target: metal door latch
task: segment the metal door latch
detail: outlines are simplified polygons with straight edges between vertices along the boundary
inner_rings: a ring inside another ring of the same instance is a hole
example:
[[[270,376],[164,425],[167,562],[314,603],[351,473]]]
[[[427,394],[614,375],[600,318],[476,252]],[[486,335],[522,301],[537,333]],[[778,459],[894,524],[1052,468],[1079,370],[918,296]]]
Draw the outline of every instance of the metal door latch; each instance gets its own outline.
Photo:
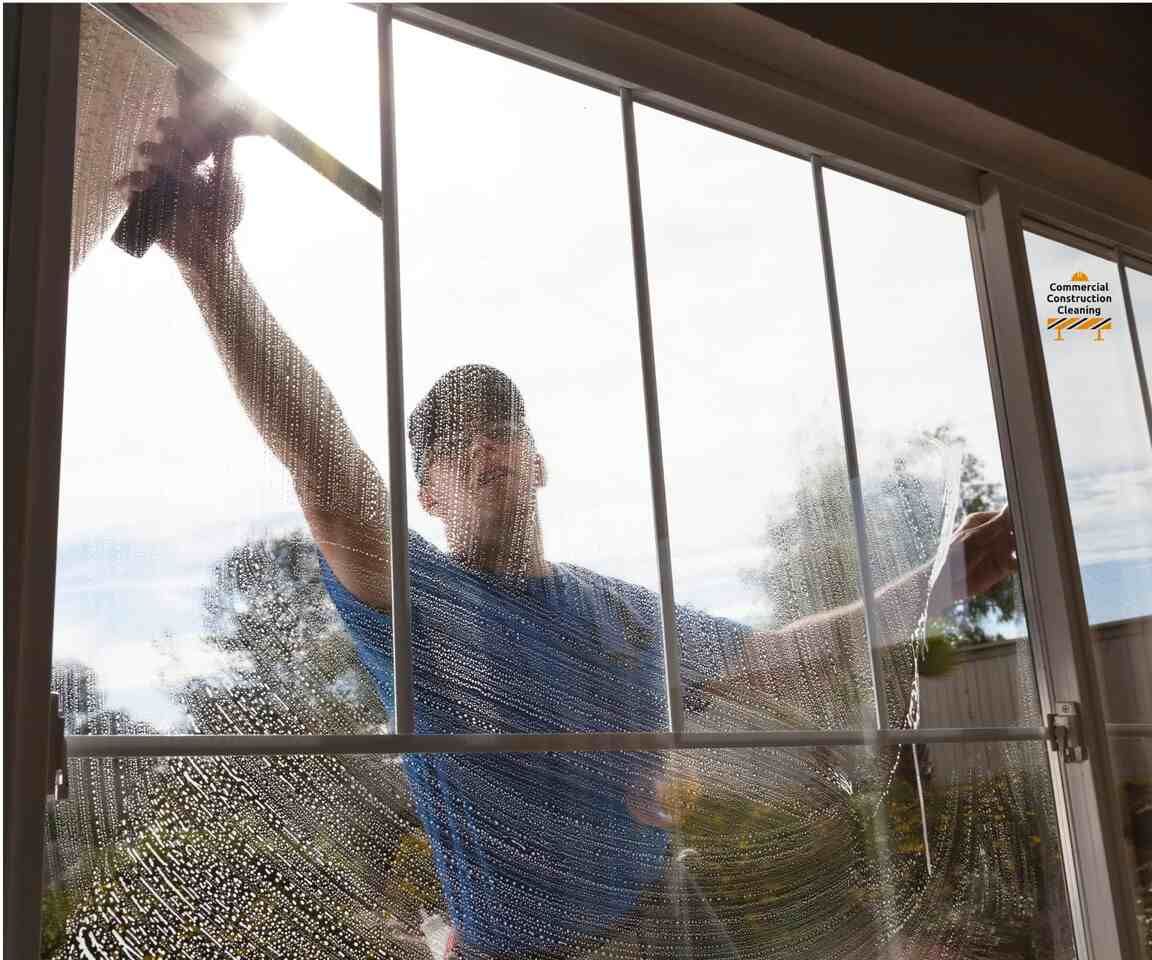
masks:
[[[1060,753],[1062,759],[1067,763],[1077,763],[1084,762],[1086,758],[1086,751],[1083,743],[1079,704],[1073,702],[1057,702],[1053,705],[1056,712],[1048,714],[1047,719],[1048,742],[1052,750]]]
[[[59,693],[51,692],[49,710],[51,729],[49,740],[49,749],[47,769],[47,795],[58,801],[68,799],[68,785],[65,728],[65,720],[61,709]]]

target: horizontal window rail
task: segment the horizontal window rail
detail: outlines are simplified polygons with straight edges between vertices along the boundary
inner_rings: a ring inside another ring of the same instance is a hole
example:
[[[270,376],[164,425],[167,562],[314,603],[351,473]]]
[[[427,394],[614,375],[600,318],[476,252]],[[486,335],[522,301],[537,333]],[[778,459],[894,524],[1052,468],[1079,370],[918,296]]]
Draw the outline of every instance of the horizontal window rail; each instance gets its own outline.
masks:
[[[1109,737],[1132,738],[1152,738],[1152,723],[1106,723],[1105,728]]]
[[[611,732],[461,735],[116,735],[73,735],[66,738],[67,755],[71,758],[197,756],[427,754],[456,753],[606,752],[722,748],[788,748],[846,746],[890,746],[902,744],[1045,741],[1048,736],[1043,727],[1005,726],[953,727],[949,728],[836,730],[805,729],[740,732],[708,732],[675,734],[670,732]]]

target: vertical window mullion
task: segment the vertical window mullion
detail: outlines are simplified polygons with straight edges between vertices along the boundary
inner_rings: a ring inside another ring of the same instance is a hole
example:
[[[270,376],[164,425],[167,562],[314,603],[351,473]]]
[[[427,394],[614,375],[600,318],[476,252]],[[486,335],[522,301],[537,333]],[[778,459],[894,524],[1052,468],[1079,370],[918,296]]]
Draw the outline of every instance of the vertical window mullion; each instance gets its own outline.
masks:
[[[79,4],[23,5],[12,22],[5,11],[6,47],[11,26],[18,55],[5,64],[6,91],[14,94],[5,214],[6,238],[20,238],[5,247],[4,299],[5,307],[5,529],[4,876],[4,955],[40,957],[44,859],[44,816],[50,732],[49,695],[52,669],[66,335],[68,308],[81,17]]]
[[[1150,438],[1152,441],[1152,400],[1150,396],[1145,364],[1128,281],[1124,255],[1117,250],[1116,257],[1120,280],[1121,291],[1131,339],[1142,403]]]
[[[377,13],[380,105],[381,166],[381,218],[383,233],[387,423],[389,464],[388,482],[393,634],[393,687],[394,691],[393,732],[403,735],[414,733],[412,686],[411,633],[406,470],[398,217],[391,6],[383,3]]]
[[[681,652],[676,615],[669,537],[665,474],[663,462],[646,253],[632,92],[623,87],[620,91],[626,164],[641,367],[644,393],[654,525],[661,596],[662,631],[664,647],[666,698],[669,728],[675,734],[683,733],[684,713],[680,670]]]
[[[875,704],[877,731],[889,728],[889,714],[875,603],[875,590],[871,570],[871,554],[867,533],[854,422],[848,378],[823,176],[823,167],[819,158],[814,156],[811,161],[835,368],[858,561],[859,586],[864,613],[866,639],[869,651],[870,678]],[[930,877],[934,873],[918,746],[912,743],[910,751],[914,770],[926,869]]]
[[[880,640],[875,611],[875,590],[872,576],[856,441],[830,235],[830,231],[823,178],[823,167],[818,156],[811,161],[835,368],[858,560],[859,585],[864,611],[866,637],[870,653],[871,681],[875,699],[877,730],[888,727],[888,710],[883,668],[879,647]]]

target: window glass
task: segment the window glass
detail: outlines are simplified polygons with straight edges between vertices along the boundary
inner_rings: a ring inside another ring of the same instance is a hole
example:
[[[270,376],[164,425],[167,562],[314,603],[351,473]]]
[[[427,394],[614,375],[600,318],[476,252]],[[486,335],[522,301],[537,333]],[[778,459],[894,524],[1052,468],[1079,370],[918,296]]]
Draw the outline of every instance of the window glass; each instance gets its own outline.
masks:
[[[888,677],[891,722],[900,723],[899,709],[910,705],[924,727],[951,727],[1040,722],[1019,578],[1012,571],[1012,517],[990,518],[1008,504],[964,216],[833,171],[824,172],[845,350],[878,601],[879,642],[893,668]],[[917,594],[917,605],[889,601],[882,585],[932,565],[939,555],[940,531],[926,524],[943,522],[947,531],[980,518],[999,526],[999,552],[1009,565],[986,577],[981,570],[946,597],[948,573],[941,573],[931,604],[926,591]],[[911,703],[905,685],[919,651],[919,697]],[[907,524],[893,519],[910,510]]]
[[[854,957],[887,954],[1070,957],[1044,746],[982,743],[881,750],[842,747],[654,752],[134,758],[69,761],[70,797],[49,803],[42,955],[419,956],[538,955]],[[86,12],[82,84],[90,100],[78,153],[80,265],[72,281],[53,676],[70,735],[375,733],[388,730],[392,631],[386,592],[387,496],[381,228],[376,219],[269,140],[241,139],[234,162],[246,186],[233,257],[224,241],[241,208],[233,189],[208,203],[200,187],[227,169],[221,154],[185,182],[176,213],[203,216],[166,236],[213,240],[185,263],[195,299],[160,249],[132,259],[107,241],[109,184],[173,98],[110,77],[108,24]],[[664,726],[662,643],[618,99],[408,26],[395,27],[406,388],[409,426],[413,649],[417,732],[454,734],[650,729]],[[808,165],[643,108],[638,113],[686,700],[695,729],[872,725],[872,678],[859,609],[851,511]],[[232,69],[309,132],[369,162],[376,104],[339,111],[307,86],[295,50],[344,50],[337,33],[362,17],[334,79],[367,87],[368,15],[344,10],[310,33],[300,11],[287,11]],[[941,555],[957,503],[947,438],[912,454],[869,440],[865,489],[879,582]],[[968,703],[958,654],[934,672],[916,621],[928,588],[916,584],[882,610],[892,721],[933,724],[931,681]],[[876,432],[906,436],[918,423],[880,412]],[[900,375],[860,356],[852,382]],[[833,208],[855,223],[868,205],[843,190]],[[950,265],[957,249],[910,218]],[[846,310],[857,302],[849,269]]]
[[[1047,238],[1027,232],[1026,243],[1063,466],[1090,624],[1099,624],[1152,616],[1152,498],[1148,486],[1152,455],[1116,264]]]
[[[866,645],[856,623],[809,626],[777,639],[772,632],[806,616],[819,616],[858,600],[855,552],[810,169],[807,163],[640,105],[636,116],[668,501],[671,550],[677,601],[740,625],[756,652],[744,676],[709,698],[707,712],[690,720],[697,725],[748,727],[767,721],[797,727],[874,724]],[[846,538],[829,531],[846,517],[849,526]],[[723,666],[715,663],[712,674],[719,682]]]
[[[333,467],[310,487],[316,499],[338,482],[356,488],[363,478],[349,479],[348,437],[354,437],[370,461],[387,470],[384,416],[381,231],[378,220],[269,139],[242,136],[234,147],[235,169],[243,184],[243,216],[235,233],[236,261],[221,236],[209,246],[195,285],[212,320],[208,325],[172,260],[156,245],[138,260],[119,249],[107,235],[119,218],[107,218],[104,203],[114,180],[130,169],[137,142],[160,141],[150,100],[106,53],[124,43],[119,29],[92,11],[83,20],[82,111],[77,157],[78,237],[102,236],[72,276],[65,385],[54,647],[56,665],[96,670],[110,710],[122,710],[154,732],[241,733],[381,731],[385,721],[370,675],[359,664],[322,586],[315,549],[290,474],[264,444],[256,426],[275,424],[293,457],[316,456]],[[293,358],[289,337],[330,387],[346,429],[307,368]],[[241,204],[233,192],[220,201],[223,229],[232,224]],[[230,380],[221,356],[240,357],[242,372]],[[290,61],[272,60],[264,68],[285,75],[298,68]],[[246,417],[236,389],[259,407],[255,421]],[[380,504],[361,504],[384,530]],[[358,122],[375,127],[376,108]],[[184,192],[180,216],[193,208]]]
[[[928,872],[918,803],[907,764],[857,748],[717,750],[661,754],[407,755],[403,767],[438,771],[456,786],[435,800],[403,798],[401,765],[380,757],[189,758],[168,760],[71,761],[72,798],[57,803],[49,816],[43,956],[57,958],[109,954],[187,955],[226,949],[236,956],[443,956],[451,927],[462,946],[510,955],[606,953],[627,957],[769,957],[819,960],[888,955],[1070,958],[1074,956],[1060,870],[1055,820],[1043,744],[988,744],[935,747],[925,800],[933,869]],[[466,814],[473,828],[449,851],[420,828],[422,817],[447,818]],[[545,806],[530,790],[526,776],[548,788]]]
[[[413,638],[418,732],[452,733],[665,728],[663,653],[656,566],[619,102],[612,96],[399,23],[394,30],[405,376],[414,477],[410,489]]]
[[[810,165],[656,111],[637,110],[677,599],[739,622],[750,637],[750,672],[740,696],[716,696],[701,722],[711,725],[871,726],[875,721],[872,673],[858,588],[857,550]],[[885,685],[886,723],[949,726],[1035,721],[1035,690],[1012,559],[1009,517],[997,520],[999,550],[1006,565],[995,584],[951,583],[963,557],[940,570],[957,527],[968,513],[983,512],[982,523],[1004,504],[1003,484],[964,218],[841,175],[828,173],[827,192],[877,613],[876,660]]]

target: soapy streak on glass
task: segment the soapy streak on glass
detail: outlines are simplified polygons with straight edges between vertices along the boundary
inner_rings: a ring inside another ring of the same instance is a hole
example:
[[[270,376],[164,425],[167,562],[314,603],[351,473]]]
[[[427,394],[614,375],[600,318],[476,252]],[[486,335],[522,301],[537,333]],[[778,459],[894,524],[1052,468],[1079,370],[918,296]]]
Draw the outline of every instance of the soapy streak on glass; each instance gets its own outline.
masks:
[[[833,960],[888,950],[895,935],[910,956],[968,957],[1070,956],[1062,909],[1051,801],[1040,744],[941,746],[928,796],[930,835],[939,858],[932,878],[924,872],[918,819],[904,770],[893,783],[863,748],[713,750],[663,755],[666,781],[658,796],[670,819],[670,838],[688,874],[664,873],[647,888],[656,906],[668,908],[692,898],[695,917],[716,916],[740,956]],[[71,761],[72,799],[54,805],[48,832],[49,902],[70,907],[67,922],[46,926],[47,957],[69,958],[120,950],[191,956],[225,944],[242,956],[275,944],[281,955],[416,956],[440,943],[445,916],[430,850],[404,792],[400,768],[376,757],[286,757]],[[586,883],[613,889],[627,864],[610,850],[536,851],[532,839],[550,834],[545,823],[525,823],[504,854],[527,868],[585,853],[565,883],[566,895],[578,903]],[[630,915],[611,937],[616,943],[669,922],[667,908]],[[585,779],[599,769],[606,794],[616,790],[612,754],[577,757]],[[878,857],[873,809],[879,802],[890,825],[893,855]],[[580,796],[552,798],[552,818],[581,817]],[[495,754],[475,767],[491,776],[492,763],[516,766],[516,759]],[[481,819],[476,830],[506,832],[510,824]],[[703,944],[687,956],[727,955]],[[588,842],[573,818],[572,835]]]

